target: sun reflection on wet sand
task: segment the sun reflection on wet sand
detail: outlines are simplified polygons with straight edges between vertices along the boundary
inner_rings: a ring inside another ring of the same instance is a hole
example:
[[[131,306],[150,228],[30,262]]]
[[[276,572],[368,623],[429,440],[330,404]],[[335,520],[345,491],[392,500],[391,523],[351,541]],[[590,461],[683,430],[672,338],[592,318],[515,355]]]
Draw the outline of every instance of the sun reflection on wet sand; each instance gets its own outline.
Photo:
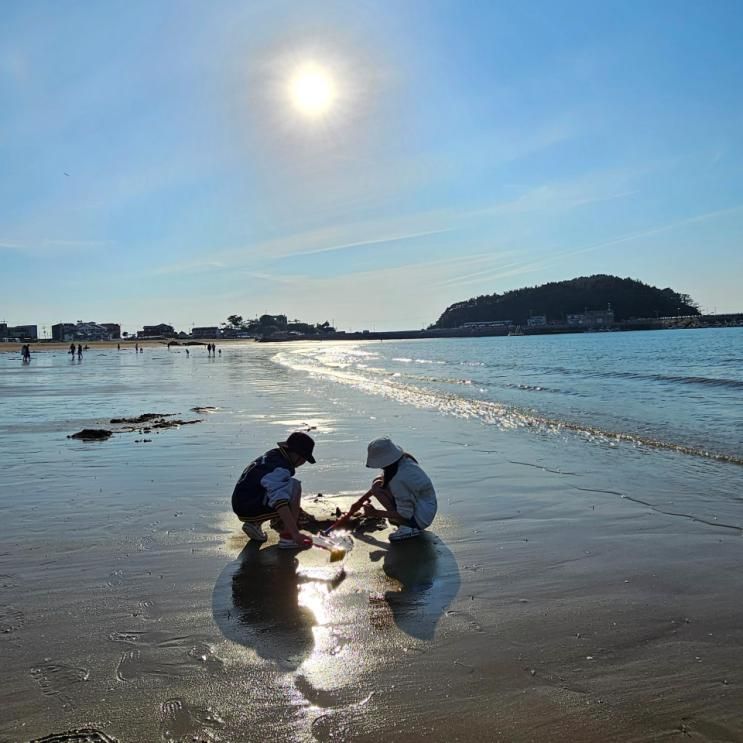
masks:
[[[213,591],[213,616],[224,637],[255,653],[233,655],[253,684],[278,683],[289,702],[293,729],[300,737],[309,734],[324,741],[326,732],[343,730],[367,716],[384,677],[381,671],[413,648],[424,648],[433,638],[436,627],[459,590],[459,572],[448,548],[433,534],[413,544],[391,545],[373,533],[357,535],[356,547],[342,563],[328,563],[328,553],[319,549],[287,554],[271,542],[267,545],[245,544],[235,560],[224,568]],[[241,540],[231,527],[226,542],[230,549]]]

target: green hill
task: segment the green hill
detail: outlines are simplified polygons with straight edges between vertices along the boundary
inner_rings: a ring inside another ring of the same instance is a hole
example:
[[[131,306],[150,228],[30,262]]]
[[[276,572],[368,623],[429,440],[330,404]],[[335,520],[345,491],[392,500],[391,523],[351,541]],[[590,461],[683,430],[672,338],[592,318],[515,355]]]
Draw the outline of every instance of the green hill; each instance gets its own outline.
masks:
[[[669,288],[660,289],[633,279],[600,274],[509,291],[503,294],[484,295],[453,304],[444,311],[432,328],[448,328],[457,327],[469,322],[503,321],[509,320],[517,324],[524,324],[531,315],[546,315],[548,321],[563,321],[567,315],[582,313],[586,310],[605,310],[610,304],[616,321],[639,318],[700,314],[698,307],[688,295],[678,293]]]

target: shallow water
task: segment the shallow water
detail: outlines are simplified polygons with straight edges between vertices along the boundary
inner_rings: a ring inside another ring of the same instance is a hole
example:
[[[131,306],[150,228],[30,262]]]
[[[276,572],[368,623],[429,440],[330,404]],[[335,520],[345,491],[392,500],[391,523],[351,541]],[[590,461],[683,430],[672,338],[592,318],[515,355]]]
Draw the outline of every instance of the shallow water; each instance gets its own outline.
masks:
[[[68,740],[116,738],[121,741],[362,740],[423,734],[430,740],[535,740],[623,740],[675,734],[682,724],[700,737],[740,736],[739,689],[743,685],[740,622],[743,467],[727,461],[645,444],[629,424],[625,440],[606,434],[637,418],[617,411],[613,424],[601,416],[601,385],[568,373],[581,406],[569,411],[523,403],[548,394],[490,382],[481,394],[471,386],[408,379],[391,388],[386,380],[420,358],[446,370],[456,357],[513,355],[515,383],[530,338],[481,339],[471,346],[448,342],[227,345],[215,360],[200,350],[92,351],[80,363],[61,353],[37,353],[26,367],[12,354],[0,354],[2,480],[0,493],[0,740],[27,740],[77,730]],[[361,535],[344,563],[331,563],[322,549],[294,556],[248,546],[228,506],[232,485],[247,461],[296,428],[309,429],[317,441],[318,464],[300,469],[308,508],[331,511],[359,497],[374,473],[363,466],[366,442],[388,432],[416,455],[437,486],[440,508],[430,539],[389,548],[384,531]],[[741,399],[731,386],[729,411],[717,385],[708,384],[700,402],[682,392],[695,385],[680,382],[659,404],[679,403],[663,440],[697,449],[706,429],[686,405],[714,408],[734,432]],[[107,420],[146,412],[172,413],[201,423],[159,431],[122,430]],[[116,429],[109,441],[88,443],[66,438],[80,428],[100,426]],[[623,344],[623,334],[595,334],[549,342]],[[328,357],[364,364],[381,349],[372,370],[331,367]],[[639,417],[652,439],[662,433],[656,410]],[[739,454],[710,429],[711,452]],[[726,330],[717,346],[735,345],[739,332]],[[483,416],[483,402],[503,413]],[[686,331],[691,339],[719,331]],[[692,433],[679,429],[687,415]],[[190,410],[212,405],[211,414]]]
[[[277,358],[288,366],[339,380],[365,391],[384,394],[402,402],[436,407],[444,413],[475,418],[504,427],[533,426],[571,427],[580,432],[611,438],[619,435],[654,446],[684,450],[691,454],[731,459],[743,465],[743,328],[709,329],[697,332],[674,330],[654,332],[586,333],[565,335],[380,342],[341,345],[309,344],[280,351]]]

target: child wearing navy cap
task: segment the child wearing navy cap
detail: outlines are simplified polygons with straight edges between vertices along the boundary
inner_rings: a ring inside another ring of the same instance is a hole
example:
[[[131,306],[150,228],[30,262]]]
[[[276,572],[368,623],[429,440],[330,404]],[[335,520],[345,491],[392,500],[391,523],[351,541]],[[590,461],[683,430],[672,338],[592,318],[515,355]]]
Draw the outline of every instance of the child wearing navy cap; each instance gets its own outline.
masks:
[[[284,549],[305,549],[312,545],[311,538],[299,530],[297,520],[300,512],[301,484],[294,476],[296,469],[306,462],[315,463],[313,455],[314,440],[304,432],[294,432],[286,440],[253,461],[245,468],[235,486],[232,496],[232,509],[243,523],[242,529],[252,541],[264,542],[268,537],[261,527],[262,523],[277,516],[281,518],[284,527],[277,547]]]

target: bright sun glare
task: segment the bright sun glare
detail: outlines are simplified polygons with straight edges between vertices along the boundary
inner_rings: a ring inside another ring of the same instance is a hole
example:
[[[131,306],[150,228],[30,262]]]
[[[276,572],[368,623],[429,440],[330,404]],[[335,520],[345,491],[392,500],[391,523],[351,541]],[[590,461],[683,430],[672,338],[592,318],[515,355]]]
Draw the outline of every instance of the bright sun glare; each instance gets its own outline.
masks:
[[[309,62],[297,69],[292,76],[289,83],[289,93],[292,104],[301,113],[308,117],[319,117],[327,113],[332,107],[336,97],[336,88],[333,78],[327,70],[320,66]]]

